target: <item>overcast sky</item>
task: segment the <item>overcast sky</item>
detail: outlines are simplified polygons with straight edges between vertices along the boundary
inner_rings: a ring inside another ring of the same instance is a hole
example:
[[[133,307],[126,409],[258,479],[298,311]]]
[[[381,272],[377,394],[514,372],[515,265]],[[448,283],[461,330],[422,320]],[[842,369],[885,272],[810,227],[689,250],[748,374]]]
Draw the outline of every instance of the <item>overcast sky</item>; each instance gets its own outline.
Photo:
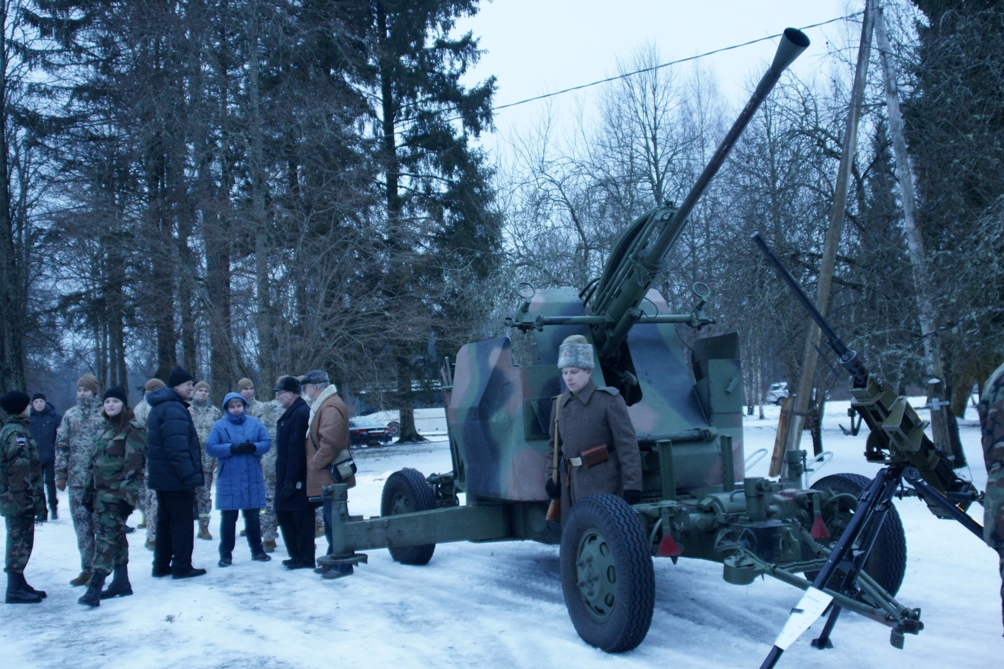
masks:
[[[469,81],[481,80],[493,74],[498,78],[497,106],[618,74],[618,61],[627,62],[645,44],[654,44],[663,63],[782,32],[786,26],[803,27],[863,10],[864,0],[672,0],[575,0],[497,0],[483,4],[478,15],[458,23],[459,33],[471,29],[486,52]],[[745,82],[760,77],[776,48],[776,41],[759,43],[702,59],[702,66],[715,75],[721,93],[737,107],[745,101]],[[804,79],[832,73],[832,58],[826,58],[828,40],[845,45],[847,37],[859,34],[860,26],[843,21],[806,31],[813,43],[793,68]],[[525,128],[543,115],[547,103],[535,102],[496,113],[497,135],[485,139],[486,147],[497,150],[501,141],[514,130]],[[588,110],[603,86],[558,97],[552,104],[556,113],[569,119],[580,104]],[[693,64],[679,66],[689,73]]]

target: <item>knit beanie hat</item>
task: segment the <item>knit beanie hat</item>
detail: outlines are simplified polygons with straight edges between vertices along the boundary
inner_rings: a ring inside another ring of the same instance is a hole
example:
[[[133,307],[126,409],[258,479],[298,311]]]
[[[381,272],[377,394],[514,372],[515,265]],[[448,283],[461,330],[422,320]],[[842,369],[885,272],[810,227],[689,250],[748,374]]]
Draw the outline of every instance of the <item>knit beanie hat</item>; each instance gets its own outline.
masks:
[[[88,372],[78,379],[77,386],[78,388],[82,387],[92,391],[96,396],[99,392],[99,387],[97,378]]]
[[[190,373],[178,366],[177,366],[170,371],[166,385],[171,388],[174,388],[194,379]]]
[[[119,399],[124,405],[128,406],[128,396],[126,390],[120,386],[114,386],[108,389],[107,389],[102,397],[102,401],[111,398]]]
[[[31,400],[34,401],[38,399],[40,399],[44,401],[46,400],[46,396],[42,393],[36,393],[32,396]]]
[[[568,367],[573,367],[581,369],[592,370],[594,367],[593,347],[583,335],[571,335],[565,339],[559,348],[558,361],[559,370]]]
[[[204,381],[201,381],[196,384],[195,383],[194,390],[204,389],[203,388],[210,391],[210,387],[208,383]]]
[[[15,416],[21,414],[31,401],[29,396],[25,393],[20,391],[9,391],[0,398],[0,407],[10,415]]]
[[[157,378],[151,378],[145,383],[144,388],[144,392],[151,392],[159,389],[165,387],[165,383],[161,380]]]
[[[248,378],[241,378],[237,383],[237,391],[240,392],[247,388],[252,388],[254,385],[253,381]]]

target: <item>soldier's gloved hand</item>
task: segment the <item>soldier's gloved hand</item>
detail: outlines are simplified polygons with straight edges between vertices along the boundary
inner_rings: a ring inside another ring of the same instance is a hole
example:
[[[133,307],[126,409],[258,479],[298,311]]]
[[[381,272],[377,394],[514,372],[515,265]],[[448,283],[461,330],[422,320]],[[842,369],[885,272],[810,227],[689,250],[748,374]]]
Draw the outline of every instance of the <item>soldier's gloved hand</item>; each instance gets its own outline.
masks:
[[[134,507],[124,500],[118,500],[118,512],[121,517],[126,519],[133,513]]]
[[[550,478],[546,480],[545,487],[547,494],[550,499],[556,500],[560,499],[561,495],[561,487]]]
[[[66,481],[64,480],[57,480],[55,484],[59,491],[65,491],[66,489]]]
[[[280,498],[284,500],[291,498],[294,493],[294,485],[290,483],[286,483],[280,491],[279,494]]]
[[[633,505],[638,504],[641,500],[642,496],[642,492],[638,490],[624,490],[623,497],[628,504]]]

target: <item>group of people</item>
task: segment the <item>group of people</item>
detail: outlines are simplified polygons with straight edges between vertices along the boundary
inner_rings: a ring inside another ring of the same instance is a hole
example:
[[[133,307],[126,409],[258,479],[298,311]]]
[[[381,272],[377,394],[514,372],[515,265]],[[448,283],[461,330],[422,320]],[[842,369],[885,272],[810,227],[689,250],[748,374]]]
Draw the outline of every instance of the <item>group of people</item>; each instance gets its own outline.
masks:
[[[301,377],[283,376],[276,381],[274,402],[256,401],[253,381],[242,378],[218,408],[209,402],[210,387],[177,366],[164,381],[152,379],[145,384],[143,400],[131,409],[126,390],[116,385],[99,397],[98,379],[88,373],[77,381],[77,403],[61,417],[43,395],[12,391],[0,398],[3,426],[0,436],[0,509],[7,527],[6,562],[6,603],[39,603],[47,594],[28,585],[23,574],[32,550],[35,524],[58,518],[56,489],[69,491],[69,504],[81,559],[81,572],[70,585],[88,587],[78,601],[94,608],[104,599],[133,594],[128,572],[127,518],[140,507],[148,534],[147,547],[153,549],[153,577],[193,578],[207,572],[192,565],[196,519],[199,538],[212,540],[209,524],[214,481],[216,508],[220,513],[219,568],[232,565],[238,515],[242,514],[252,561],[269,562],[279,529],[290,557],[282,563],[287,569],[313,569],[328,580],[352,573],[351,566],[315,566],[316,517],[320,508],[331,552],[331,504],[321,499],[322,487],[338,481],[354,485],[354,479],[340,475],[349,459],[348,411],[324,370],[312,370]]]

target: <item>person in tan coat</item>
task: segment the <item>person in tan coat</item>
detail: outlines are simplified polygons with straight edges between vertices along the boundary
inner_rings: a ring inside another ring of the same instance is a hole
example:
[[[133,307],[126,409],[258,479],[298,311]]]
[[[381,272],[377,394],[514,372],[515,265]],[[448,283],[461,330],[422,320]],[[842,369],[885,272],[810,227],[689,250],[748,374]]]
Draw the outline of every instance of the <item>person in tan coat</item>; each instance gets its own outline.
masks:
[[[334,483],[346,483],[351,489],[355,484],[355,468],[349,450],[348,410],[337,393],[336,385],[330,383],[327,373],[321,370],[312,370],[302,377],[303,390],[310,398],[310,414],[306,439],[306,490],[308,498],[317,498],[321,496],[323,488]],[[332,505],[330,500],[323,500],[325,533],[328,543],[327,555],[332,553],[331,517]],[[353,573],[351,565],[328,569],[321,567],[316,570],[329,580]]]
[[[565,339],[559,350],[559,366],[567,390],[554,403],[550,420],[550,449],[547,456],[548,467],[545,485],[549,498],[561,500],[561,518],[565,518],[575,502],[589,495],[604,493],[623,497],[630,505],[641,501],[642,479],[640,453],[634,428],[623,399],[615,388],[600,388],[591,378],[594,361],[593,347],[582,335],[574,335]],[[552,464],[556,440],[560,452],[558,484],[554,482]],[[554,408],[560,400],[556,435]]]

